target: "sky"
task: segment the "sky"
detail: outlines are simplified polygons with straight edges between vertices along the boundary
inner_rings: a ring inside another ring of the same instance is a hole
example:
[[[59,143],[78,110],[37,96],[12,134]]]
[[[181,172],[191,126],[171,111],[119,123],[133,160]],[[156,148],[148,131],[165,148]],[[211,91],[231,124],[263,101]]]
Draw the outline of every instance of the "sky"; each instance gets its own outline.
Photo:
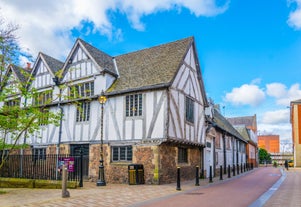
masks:
[[[273,134],[280,135],[281,144],[280,151],[287,151],[291,149],[290,101],[301,99],[301,90],[300,86],[301,78],[301,0],[138,0],[91,0],[87,1],[79,0],[53,0],[49,1],[33,0],[0,0],[0,16],[8,23],[18,24],[20,28],[17,32],[19,44],[23,51],[32,55],[34,61],[40,51],[64,62],[78,36],[109,55],[115,56],[192,36],[194,36],[207,96],[220,106],[222,115],[226,117],[249,116],[256,114],[259,134]],[[20,56],[20,66],[24,67],[29,60]]]

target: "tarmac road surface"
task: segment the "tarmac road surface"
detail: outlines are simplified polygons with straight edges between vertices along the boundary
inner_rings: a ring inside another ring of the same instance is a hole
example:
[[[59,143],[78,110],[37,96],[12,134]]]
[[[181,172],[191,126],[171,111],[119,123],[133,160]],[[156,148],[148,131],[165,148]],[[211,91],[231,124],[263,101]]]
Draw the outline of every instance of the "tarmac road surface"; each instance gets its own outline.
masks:
[[[242,207],[251,205],[255,201],[263,194],[270,189],[277,180],[281,177],[281,173],[279,168],[267,167],[263,167],[246,175],[236,179],[231,180],[208,187],[187,191],[179,195],[172,196],[167,198],[160,199],[155,201],[151,201],[145,202],[134,206],[155,207],[161,206],[168,207],[203,207]]]

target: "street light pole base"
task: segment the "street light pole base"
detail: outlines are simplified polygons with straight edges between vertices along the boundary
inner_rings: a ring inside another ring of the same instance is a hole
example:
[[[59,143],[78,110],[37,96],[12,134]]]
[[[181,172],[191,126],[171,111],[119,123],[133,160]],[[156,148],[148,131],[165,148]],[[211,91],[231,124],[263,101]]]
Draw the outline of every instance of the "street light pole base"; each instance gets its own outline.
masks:
[[[101,180],[97,181],[96,185],[99,186],[106,186],[106,182],[104,181],[99,181]]]

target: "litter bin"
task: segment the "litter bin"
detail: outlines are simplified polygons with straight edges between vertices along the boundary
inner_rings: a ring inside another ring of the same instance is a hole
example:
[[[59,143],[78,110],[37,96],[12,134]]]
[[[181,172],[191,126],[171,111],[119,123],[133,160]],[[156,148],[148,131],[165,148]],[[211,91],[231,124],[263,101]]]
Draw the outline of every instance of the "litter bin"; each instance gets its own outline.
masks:
[[[133,185],[144,184],[144,169],[142,164],[131,164],[129,165],[128,166],[128,171],[129,181],[129,185]]]

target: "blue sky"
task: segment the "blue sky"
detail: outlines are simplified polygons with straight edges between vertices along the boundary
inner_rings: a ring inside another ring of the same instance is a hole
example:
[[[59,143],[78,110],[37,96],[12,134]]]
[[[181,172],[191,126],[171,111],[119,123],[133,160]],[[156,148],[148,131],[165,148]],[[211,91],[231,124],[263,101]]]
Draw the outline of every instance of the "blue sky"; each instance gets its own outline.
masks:
[[[88,1],[76,0],[72,1],[64,0],[43,1],[33,0],[0,0],[1,15],[6,21],[15,23],[20,26],[18,33],[20,46],[35,58],[40,51],[64,61],[77,37],[81,38],[103,51],[113,56],[169,42],[194,35],[207,95],[217,104],[221,104],[222,114],[227,117],[256,115],[260,134],[279,134],[282,143],[291,142],[291,127],[289,121],[289,105],[292,100],[301,99],[300,79],[301,75],[301,58],[297,56],[301,53],[301,0],[179,0],[138,0],[108,0],[104,1],[92,0]],[[19,63],[25,65],[28,60],[21,58]],[[282,145],[281,149],[285,150],[288,145]]]

